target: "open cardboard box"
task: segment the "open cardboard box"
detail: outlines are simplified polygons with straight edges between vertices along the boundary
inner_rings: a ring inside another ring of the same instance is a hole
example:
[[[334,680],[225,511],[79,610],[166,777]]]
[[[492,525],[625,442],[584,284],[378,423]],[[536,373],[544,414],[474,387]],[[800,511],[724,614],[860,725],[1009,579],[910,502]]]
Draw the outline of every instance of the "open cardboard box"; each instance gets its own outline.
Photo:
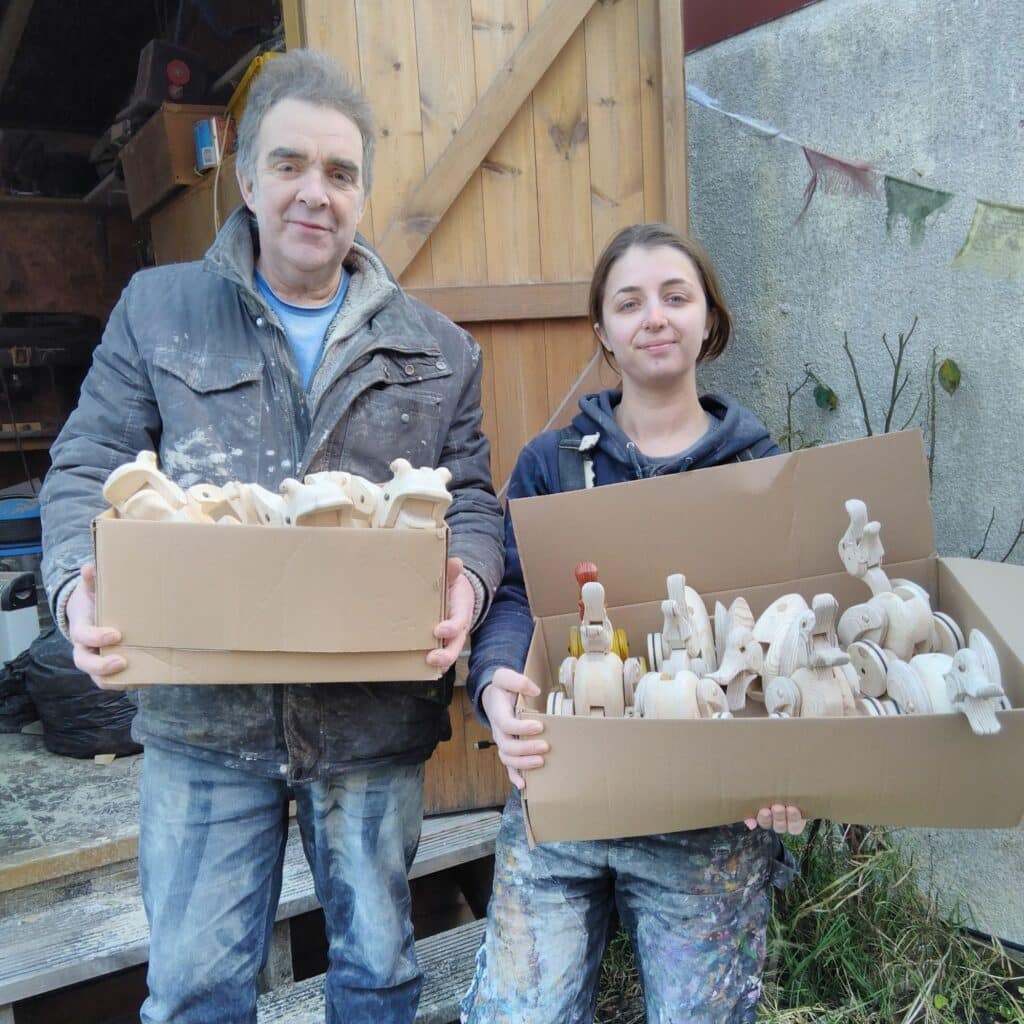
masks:
[[[438,670],[425,662],[426,653],[438,645],[432,630],[444,616],[448,528],[434,530],[243,526],[148,522],[117,519],[108,511],[93,521],[93,539],[97,571],[96,622],[120,629],[124,642],[110,651],[123,654],[129,666],[110,681],[125,689],[157,683],[210,683],[426,681],[437,679]]]
[[[535,842],[642,835],[735,822],[780,799],[798,805],[806,816],[866,824],[976,828],[1024,826],[1024,568],[980,561],[936,558],[926,465],[920,432],[912,431],[815,448],[767,459],[584,491],[511,501],[511,510],[536,627],[525,671],[543,689],[540,698],[520,704],[520,715],[541,717],[550,749],[542,769],[528,771],[525,801],[529,829]],[[836,547],[849,522],[844,503],[849,497],[865,500],[870,518],[880,521],[887,574],[917,581],[930,592],[933,607],[951,614],[966,632],[980,627],[992,642],[1000,659],[1003,684],[1014,710],[1000,713],[1001,733],[978,737],[961,714],[872,718],[770,720],[766,718],[684,721],[557,717],[543,714],[547,692],[557,685],[558,665],[566,655],[569,630],[578,620],[574,567],[583,560],[597,563],[613,626],[627,630],[632,653],[644,653],[646,633],[661,630],[666,576],[681,571],[709,606],[744,594],[756,615],[786,592],[834,593],[843,608],[869,598],[868,586],[844,572]]]

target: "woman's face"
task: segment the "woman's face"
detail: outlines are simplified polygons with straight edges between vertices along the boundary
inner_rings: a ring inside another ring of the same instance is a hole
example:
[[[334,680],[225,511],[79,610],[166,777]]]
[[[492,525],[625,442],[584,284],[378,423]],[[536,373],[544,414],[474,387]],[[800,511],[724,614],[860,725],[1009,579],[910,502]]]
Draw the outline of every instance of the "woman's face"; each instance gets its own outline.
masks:
[[[693,375],[699,353],[710,328],[708,307],[699,272],[689,256],[670,246],[647,248],[632,246],[612,265],[606,283],[602,307],[602,323],[594,326],[598,338],[614,357],[624,381],[649,386],[676,385],[688,375]]]

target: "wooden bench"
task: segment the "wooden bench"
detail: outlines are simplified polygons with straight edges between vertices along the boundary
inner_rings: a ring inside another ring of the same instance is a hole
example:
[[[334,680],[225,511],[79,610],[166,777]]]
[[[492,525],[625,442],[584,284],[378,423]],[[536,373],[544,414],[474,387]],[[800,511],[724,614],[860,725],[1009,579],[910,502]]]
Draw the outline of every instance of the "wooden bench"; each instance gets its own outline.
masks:
[[[148,932],[134,862],[106,867],[0,894],[0,1024],[13,1020],[11,1003],[146,962],[148,955]],[[425,820],[421,842],[409,877],[417,878],[493,854],[500,816],[497,811],[475,811]],[[302,849],[297,826],[293,823],[289,834],[277,920],[286,930],[288,919],[318,907],[312,880]],[[440,941],[425,947],[424,957],[428,955]],[[277,935],[287,941],[286,931]]]

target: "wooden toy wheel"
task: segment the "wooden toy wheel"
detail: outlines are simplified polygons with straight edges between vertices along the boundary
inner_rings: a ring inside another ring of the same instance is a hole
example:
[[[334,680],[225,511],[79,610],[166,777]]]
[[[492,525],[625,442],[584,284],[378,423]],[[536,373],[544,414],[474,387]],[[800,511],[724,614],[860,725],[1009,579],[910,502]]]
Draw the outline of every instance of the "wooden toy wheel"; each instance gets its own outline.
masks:
[[[629,657],[629,647],[627,635],[624,629],[614,629],[613,638],[612,651],[616,654],[624,661]]]
[[[583,644],[580,634],[580,630],[578,626],[574,626],[570,628],[569,644],[568,648],[570,656],[576,658],[580,657],[584,652]]]

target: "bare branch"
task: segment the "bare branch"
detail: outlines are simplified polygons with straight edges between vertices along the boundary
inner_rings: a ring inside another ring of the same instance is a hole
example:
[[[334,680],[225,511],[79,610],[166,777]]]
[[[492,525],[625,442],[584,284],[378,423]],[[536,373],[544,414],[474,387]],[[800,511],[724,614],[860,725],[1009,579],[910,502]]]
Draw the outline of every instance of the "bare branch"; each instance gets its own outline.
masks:
[[[909,416],[899,429],[901,431],[906,429],[915,418],[923,397],[924,393],[923,391],[918,393],[917,399],[913,408]]]
[[[1003,563],[1007,562],[1017,545],[1024,536],[1024,518],[1022,518],[1018,531],[1008,550],[1000,560]]]
[[[996,517],[996,509],[993,507],[989,522],[986,528],[981,545],[978,549],[970,553],[970,556],[973,560],[979,558],[986,548],[989,534]]]
[[[871,425],[869,412],[865,396],[856,364],[853,354],[849,346],[847,333],[844,331],[843,335],[844,339],[843,347],[851,366],[858,395],[860,400],[867,436],[872,436],[874,432]]]
[[[937,398],[936,384],[937,376],[937,348],[933,347],[932,351],[930,381],[930,402],[929,415],[930,427],[928,461],[929,483],[932,488],[936,448],[936,432]]]

